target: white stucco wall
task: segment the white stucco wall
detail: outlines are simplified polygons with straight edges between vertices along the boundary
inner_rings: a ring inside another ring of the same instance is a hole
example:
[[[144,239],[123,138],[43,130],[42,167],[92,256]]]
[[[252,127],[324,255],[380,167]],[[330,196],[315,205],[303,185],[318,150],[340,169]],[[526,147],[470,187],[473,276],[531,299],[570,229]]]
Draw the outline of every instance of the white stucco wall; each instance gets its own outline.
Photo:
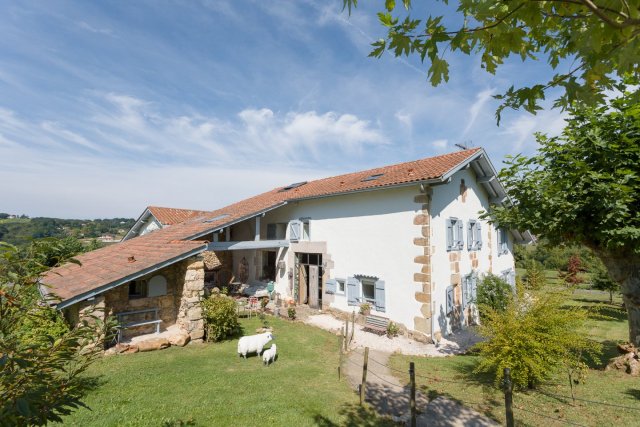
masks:
[[[434,186],[431,207],[432,259],[432,310],[434,314],[432,328],[433,332],[440,331],[447,334],[452,329],[446,314],[446,289],[451,285],[452,265],[446,243],[447,220],[452,217],[461,219],[464,225],[463,229],[464,243],[463,249],[459,251],[459,273],[461,277],[470,274],[473,270],[471,257],[467,245],[467,225],[470,220],[479,220],[480,212],[489,209],[488,195],[482,186],[476,183],[475,173],[469,169],[459,171],[453,176],[451,182],[446,185]],[[496,228],[485,221],[480,221],[482,234],[482,249],[475,251],[479,266],[474,270],[481,276],[489,272],[499,275],[502,271],[514,267],[513,252],[513,238],[509,232],[508,253],[499,255],[497,245],[498,236]],[[461,193],[461,180],[464,180],[467,190],[464,202]]]
[[[154,217],[151,217],[149,222],[142,227],[137,235],[141,236],[162,228],[161,226]]]
[[[345,278],[360,274],[374,276],[385,281],[385,313],[377,313],[412,328],[414,315],[418,315],[420,305],[414,298],[415,286],[412,279],[416,269],[414,259],[422,250],[413,244],[413,238],[419,235],[419,227],[412,224],[418,206],[413,200],[418,193],[418,185],[396,189],[382,190],[297,202],[268,213],[262,219],[262,238],[266,238],[267,223],[287,222],[292,219],[310,218],[310,239],[313,244],[326,244],[326,250],[332,261],[325,278]],[[288,270],[293,268],[293,251],[314,252],[313,248],[304,248],[305,242],[300,242],[287,250],[283,258],[287,261],[287,269],[277,277],[276,291],[287,296],[290,285]],[[348,305],[346,294],[324,297],[332,300],[330,307],[348,311],[358,308]]]

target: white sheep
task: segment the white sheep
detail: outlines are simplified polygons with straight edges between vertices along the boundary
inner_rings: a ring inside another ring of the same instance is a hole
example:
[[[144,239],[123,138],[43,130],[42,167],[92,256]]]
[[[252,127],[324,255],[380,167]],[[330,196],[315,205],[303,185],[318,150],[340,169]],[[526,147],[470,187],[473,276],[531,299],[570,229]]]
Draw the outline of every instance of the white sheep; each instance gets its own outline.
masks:
[[[259,356],[262,351],[263,347],[274,338],[270,332],[265,332],[265,333],[241,337],[238,343],[238,354],[246,359],[247,353],[252,353],[256,352]]]
[[[268,365],[275,361],[276,353],[277,349],[276,348],[276,344],[274,343],[269,349],[265,350],[262,356],[264,365]]]

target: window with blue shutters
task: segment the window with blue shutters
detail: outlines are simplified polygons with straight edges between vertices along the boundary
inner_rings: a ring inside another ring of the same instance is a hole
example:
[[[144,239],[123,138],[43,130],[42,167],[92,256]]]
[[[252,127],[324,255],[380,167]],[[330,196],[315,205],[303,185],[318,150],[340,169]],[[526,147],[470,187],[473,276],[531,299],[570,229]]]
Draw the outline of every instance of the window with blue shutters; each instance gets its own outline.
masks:
[[[449,315],[453,313],[454,303],[454,291],[453,286],[449,286],[446,290],[446,314]]]
[[[328,279],[325,283],[325,293],[328,294],[335,294],[337,291],[337,280],[333,279]]]
[[[347,293],[347,303],[351,306],[355,306],[360,305],[358,301],[360,294],[360,288],[359,290],[360,281],[353,277],[348,277],[346,281]]]
[[[482,246],[481,225],[479,221],[475,220],[469,220],[467,228],[467,248],[471,251],[480,250]]]
[[[498,242],[498,254],[500,255],[508,253],[508,233],[506,228],[497,228]]]
[[[463,224],[462,220],[453,217],[446,220],[447,228],[446,232],[447,242],[447,251],[455,251],[463,249],[464,244],[463,231]]]
[[[385,304],[385,282],[382,280],[377,280],[375,283],[375,301],[374,303],[376,311],[381,312],[385,312],[386,309]]]
[[[302,227],[302,222],[299,220],[293,220],[289,222],[289,240],[293,241],[297,241],[301,239]]]

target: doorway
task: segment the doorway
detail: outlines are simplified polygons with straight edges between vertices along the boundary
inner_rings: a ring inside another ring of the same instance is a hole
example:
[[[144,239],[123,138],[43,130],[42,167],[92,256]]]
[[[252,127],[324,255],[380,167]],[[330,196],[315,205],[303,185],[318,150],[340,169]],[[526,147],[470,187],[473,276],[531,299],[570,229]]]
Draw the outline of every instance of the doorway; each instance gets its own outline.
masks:
[[[322,296],[323,292],[322,285],[323,270],[322,265],[322,254],[316,253],[296,253],[296,264],[298,296],[298,303],[303,304],[307,304],[312,308],[321,308],[322,304]]]

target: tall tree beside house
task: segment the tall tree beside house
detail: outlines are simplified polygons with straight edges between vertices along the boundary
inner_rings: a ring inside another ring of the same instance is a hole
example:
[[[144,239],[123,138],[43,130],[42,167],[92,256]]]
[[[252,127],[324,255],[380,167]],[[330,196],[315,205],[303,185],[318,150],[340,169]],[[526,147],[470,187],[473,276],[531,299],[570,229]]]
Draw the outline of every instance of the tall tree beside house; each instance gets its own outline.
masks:
[[[519,229],[528,229],[554,243],[573,241],[587,245],[599,256],[607,268],[611,278],[621,284],[621,289],[629,320],[629,341],[640,347],[640,105],[628,91],[600,107],[576,107],[571,109],[571,116],[559,137],[536,136],[539,146],[538,153],[530,157],[519,155],[508,160],[507,166],[499,175],[509,194],[516,202],[512,207],[492,207],[491,218],[503,225]]]
[[[0,425],[44,425],[52,421],[60,422],[62,416],[83,405],[82,398],[92,386],[91,381],[81,375],[100,352],[109,325],[101,322],[97,319],[90,323],[85,322],[75,327],[67,327],[58,313],[47,306],[40,296],[38,278],[48,267],[40,261],[47,257],[35,251],[21,252],[16,247],[0,242]]]
[[[516,109],[521,108],[533,113],[541,108],[539,104],[551,88],[562,88],[561,95],[554,104],[565,108],[578,101],[593,105],[601,100],[623,75],[640,72],[640,0],[568,0],[546,1],[521,0],[503,1],[469,0],[457,2],[456,13],[445,16],[428,16],[429,8],[419,4],[420,11],[412,10],[412,0],[403,0],[404,9],[394,0],[384,0],[384,11],[378,13],[379,21],[386,28],[387,36],[373,43],[370,57],[381,57],[386,50],[397,56],[415,56],[428,65],[428,76],[432,85],[436,86],[449,79],[449,64],[447,57],[456,53],[479,56],[481,67],[493,75],[510,56],[518,56],[523,61],[535,61],[543,57],[553,71],[560,71],[549,80],[519,88],[512,87],[496,98],[504,100],[496,114],[499,123],[501,111],[507,107]],[[358,0],[342,0],[350,14]],[[443,0],[441,10],[449,4]]]

